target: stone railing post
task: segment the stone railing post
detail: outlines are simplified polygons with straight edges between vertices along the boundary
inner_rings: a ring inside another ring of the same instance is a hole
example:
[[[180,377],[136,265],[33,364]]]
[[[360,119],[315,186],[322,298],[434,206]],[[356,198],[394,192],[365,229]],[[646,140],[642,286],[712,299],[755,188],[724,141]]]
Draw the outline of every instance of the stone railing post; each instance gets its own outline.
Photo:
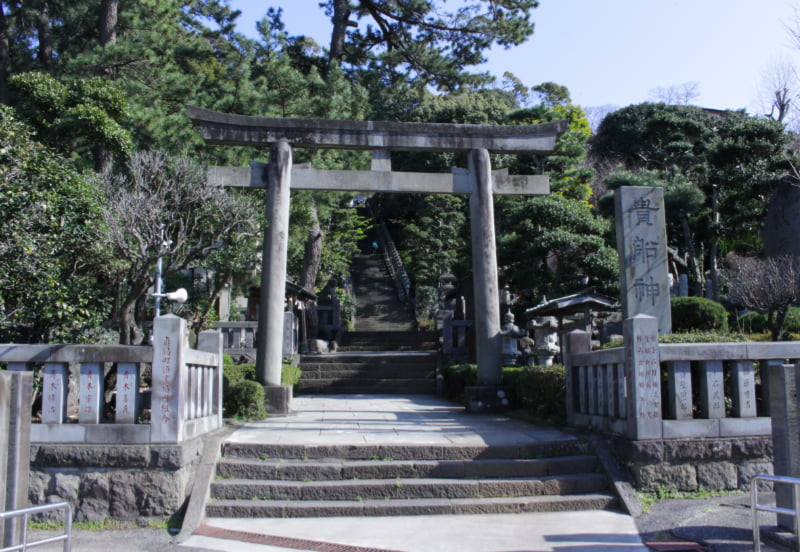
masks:
[[[188,400],[186,385],[185,351],[188,346],[186,321],[174,315],[168,314],[154,319],[153,346],[151,416],[151,443],[180,443],[184,436],[184,402]]]
[[[565,400],[567,413],[567,421],[568,425],[574,425],[575,416],[578,412],[580,405],[586,401],[585,395],[586,390],[581,384],[581,376],[575,373],[575,366],[572,359],[572,355],[591,351],[591,337],[588,332],[581,330],[573,330],[565,335],[563,340],[562,355],[562,359],[565,366],[565,376],[566,396]],[[577,406],[575,403],[576,399],[578,402]]]
[[[778,366],[773,365],[769,366],[769,390],[773,448],[773,463],[775,475],[787,476],[796,478],[800,477],[800,422],[796,383],[800,366],[786,364]],[[799,506],[794,504],[793,487],[788,485],[775,485],[776,506],[780,508],[793,509]],[[798,530],[794,525],[794,515],[778,515],[778,526],[793,532]]]
[[[28,488],[30,453],[31,405],[32,399],[33,373],[18,371],[0,371],[0,507],[5,511],[23,508],[28,505]],[[19,543],[18,535],[21,530],[19,520],[7,520],[0,524],[0,542],[5,548]]]
[[[658,318],[641,314],[626,319],[623,324],[627,389],[627,411],[628,415],[627,436],[635,440],[658,439],[663,437],[662,420],[661,378],[658,331]]]
[[[453,311],[445,310],[442,315],[441,322],[442,348],[443,355],[452,355],[453,351]]]
[[[132,424],[136,423],[140,412],[140,403],[139,394],[140,376],[137,364],[133,363],[118,363],[117,368],[116,395],[116,405],[115,422],[119,424]]]
[[[222,419],[222,391],[223,369],[224,360],[223,355],[223,336],[219,332],[211,330],[207,330],[200,333],[198,337],[198,350],[209,352],[216,354],[219,360],[216,369],[209,372],[205,375],[203,386],[204,398],[203,402],[207,408],[203,415],[217,415],[221,427]]]

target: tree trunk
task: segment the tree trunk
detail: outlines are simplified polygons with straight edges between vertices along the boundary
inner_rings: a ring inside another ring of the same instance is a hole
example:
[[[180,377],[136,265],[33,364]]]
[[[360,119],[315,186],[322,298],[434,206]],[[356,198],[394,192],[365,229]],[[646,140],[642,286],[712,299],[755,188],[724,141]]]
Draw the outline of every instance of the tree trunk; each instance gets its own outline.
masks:
[[[8,32],[8,25],[4,10],[3,2],[0,2],[0,103],[8,105],[8,88],[7,83],[9,75],[10,58],[10,54]]]
[[[113,167],[113,154],[107,147],[100,145],[93,147],[95,171],[99,174],[103,174],[110,173]]]
[[[144,320],[143,307],[148,297],[147,292],[149,288],[152,284],[152,280],[145,278],[127,292],[122,301],[117,314],[117,321],[119,328],[119,338],[120,344],[127,345],[131,345],[140,343],[143,337],[142,325],[137,320]]]
[[[300,285],[310,291],[314,291],[321,261],[324,236],[320,227],[316,204],[312,196],[310,206],[311,222],[305,246]],[[306,301],[306,321],[308,338],[316,338],[318,334],[318,318],[316,309],[313,301]]]
[[[99,25],[99,42],[101,47],[106,48],[108,45],[116,43],[117,39],[116,34],[116,27],[118,19],[118,0],[102,0],[101,11]]]
[[[341,61],[344,55],[344,47],[349,18],[351,11],[349,4],[349,0],[333,0],[333,9],[332,24],[333,28],[330,46],[329,65],[336,61]]]
[[[199,327],[204,327],[210,316],[210,315],[214,308],[215,303],[217,303],[224,289],[232,280],[233,275],[231,270],[226,270],[222,275],[214,278],[214,286],[206,310],[199,316],[198,323]],[[222,313],[220,313],[220,320],[222,317]]]
[[[691,233],[688,216],[682,213],[681,221],[685,244],[687,252],[689,269],[691,275],[690,279],[694,293],[693,294],[697,296],[702,296],[702,274],[700,268],[696,251]]]
[[[718,187],[715,183],[712,187],[712,228],[709,246],[709,269],[712,283],[711,298],[718,302],[720,298],[719,287],[718,250],[719,244],[719,235],[720,231],[719,226],[720,217],[719,208],[719,191]]]
[[[781,306],[776,310],[774,319],[771,317],[770,323],[771,337],[772,341],[779,341],[783,332],[783,329],[788,312],[788,306]]]
[[[37,24],[38,46],[38,59],[44,69],[49,72],[52,71],[53,59],[53,49],[51,29],[50,10],[50,4],[49,0],[40,0],[39,5],[39,11]]]
[[[117,42],[116,27],[118,20],[118,0],[102,0],[98,32],[100,46],[104,49],[108,46]],[[110,150],[104,145],[96,145],[93,150],[95,165],[95,171],[100,174],[104,174],[111,171],[113,164],[113,156]],[[115,78],[115,72],[112,67],[102,63],[98,71],[101,75],[111,79]]]

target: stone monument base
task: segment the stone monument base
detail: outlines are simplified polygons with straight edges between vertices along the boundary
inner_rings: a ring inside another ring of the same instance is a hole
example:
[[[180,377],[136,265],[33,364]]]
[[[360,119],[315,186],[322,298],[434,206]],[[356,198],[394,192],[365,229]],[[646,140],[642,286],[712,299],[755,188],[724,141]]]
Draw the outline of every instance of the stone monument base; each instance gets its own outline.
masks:
[[[466,400],[466,411],[472,413],[500,413],[505,412],[513,408],[513,389],[509,387],[489,385],[470,386],[465,388]]]
[[[264,385],[265,395],[265,400],[264,405],[266,410],[269,415],[278,416],[287,415],[291,413],[291,402],[293,394],[293,388],[290,386]]]

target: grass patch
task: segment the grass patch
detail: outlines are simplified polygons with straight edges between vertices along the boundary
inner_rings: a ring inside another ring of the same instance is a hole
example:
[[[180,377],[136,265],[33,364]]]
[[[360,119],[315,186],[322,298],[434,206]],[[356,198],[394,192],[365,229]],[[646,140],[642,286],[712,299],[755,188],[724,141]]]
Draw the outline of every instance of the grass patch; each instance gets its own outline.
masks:
[[[71,527],[75,530],[94,532],[113,531],[148,528],[146,529],[154,529],[170,530],[180,528],[180,520],[174,520],[171,518],[155,519],[149,520],[144,524],[129,521],[107,520],[92,522],[73,522]],[[43,531],[62,530],[65,525],[61,522],[41,522],[29,520],[27,526],[29,530],[38,531]]]
[[[699,489],[695,491],[679,491],[662,486],[653,492],[638,492],[637,494],[643,510],[646,513],[650,511],[654,505],[663,500],[672,499],[706,499],[715,497],[746,494],[746,491],[732,490],[721,490]]]

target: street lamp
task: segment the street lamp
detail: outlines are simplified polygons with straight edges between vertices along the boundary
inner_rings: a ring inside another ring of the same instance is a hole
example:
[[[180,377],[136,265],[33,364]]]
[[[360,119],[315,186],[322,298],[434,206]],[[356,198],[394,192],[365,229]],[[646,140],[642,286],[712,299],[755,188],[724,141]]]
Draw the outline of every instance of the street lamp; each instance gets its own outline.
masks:
[[[185,303],[188,298],[188,291],[184,288],[180,288],[173,292],[165,293],[162,292],[163,283],[162,280],[162,256],[161,252],[164,248],[169,246],[172,242],[165,239],[165,224],[160,225],[161,241],[155,276],[154,291],[152,295],[155,299],[155,314],[154,318],[160,317],[161,298],[180,303]]]

